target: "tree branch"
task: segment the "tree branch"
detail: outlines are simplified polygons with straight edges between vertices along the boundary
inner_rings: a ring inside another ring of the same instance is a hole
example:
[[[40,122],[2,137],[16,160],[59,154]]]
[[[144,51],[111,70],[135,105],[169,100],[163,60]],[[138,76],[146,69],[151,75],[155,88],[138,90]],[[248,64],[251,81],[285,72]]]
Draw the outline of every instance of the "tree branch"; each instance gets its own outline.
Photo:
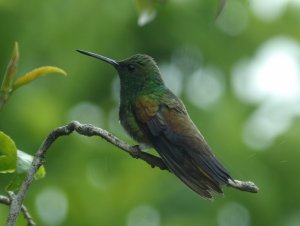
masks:
[[[27,208],[23,205],[21,206],[21,210],[24,216],[27,221],[27,226],[36,226],[36,224],[33,220]],[[0,203],[10,206],[11,204],[11,202],[10,198],[9,198],[5,196],[0,195]]]
[[[96,127],[92,125],[86,124],[81,124],[77,121],[73,121],[66,125],[55,129],[49,134],[43,142],[36,154],[31,166],[17,194],[11,197],[11,202],[9,215],[7,219],[6,226],[14,226],[16,222],[17,218],[20,213],[22,204],[26,193],[29,187],[33,180],[34,176],[38,169],[43,163],[47,151],[56,139],[62,136],[68,135],[75,131],[79,134],[86,136],[97,136],[101,137],[112,144],[118,147],[129,154],[134,158],[141,159],[148,163],[152,167],[158,167],[162,170],[167,170],[167,168],[160,158],[156,156],[143,152],[142,152],[138,146],[132,146],[126,143],[105,130]]]
[[[9,216],[8,215],[6,226],[14,226],[16,222],[17,218],[20,213],[25,195],[29,187],[33,180],[34,176],[38,169],[43,163],[47,151],[56,139],[62,136],[68,135],[75,131],[80,135],[89,136],[97,136],[101,137],[110,143],[116,146],[129,154],[134,158],[141,159],[147,163],[152,167],[157,167],[163,170],[168,170],[167,166],[164,163],[161,158],[142,151],[138,146],[132,146],[126,143],[113,135],[107,131],[89,124],[81,124],[77,121],[73,121],[66,125],[55,129],[49,134],[43,142],[36,154],[31,166],[20,188],[18,194],[11,196],[11,202]],[[230,182],[228,186],[229,186],[245,191],[253,192],[257,192],[258,190],[254,183],[250,182],[244,182],[235,180]]]
[[[238,189],[239,190],[253,193],[257,193],[259,190],[259,189],[255,184],[254,182],[250,181],[246,181],[232,180],[228,180],[228,184],[227,186]]]

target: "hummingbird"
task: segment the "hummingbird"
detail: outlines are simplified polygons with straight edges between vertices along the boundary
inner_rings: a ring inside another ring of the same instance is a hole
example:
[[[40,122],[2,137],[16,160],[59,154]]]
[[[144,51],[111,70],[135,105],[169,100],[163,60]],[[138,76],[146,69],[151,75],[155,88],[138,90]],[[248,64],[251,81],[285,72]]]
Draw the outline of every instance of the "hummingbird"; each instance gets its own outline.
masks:
[[[77,50],[78,52],[101,60],[111,65],[117,70],[120,80],[120,98],[119,117],[121,124],[132,138],[140,144],[154,148],[158,153],[167,168],[192,190],[201,196],[207,199],[213,199],[212,192],[223,194],[223,186],[228,186],[235,187],[234,182],[230,174],[225,168],[217,159],[202,135],[191,119],[183,102],[167,87],[162,79],[160,71],[156,63],[151,56],[140,54],[136,54],[124,60],[118,61],[109,58],[98,54],[83,50]]]

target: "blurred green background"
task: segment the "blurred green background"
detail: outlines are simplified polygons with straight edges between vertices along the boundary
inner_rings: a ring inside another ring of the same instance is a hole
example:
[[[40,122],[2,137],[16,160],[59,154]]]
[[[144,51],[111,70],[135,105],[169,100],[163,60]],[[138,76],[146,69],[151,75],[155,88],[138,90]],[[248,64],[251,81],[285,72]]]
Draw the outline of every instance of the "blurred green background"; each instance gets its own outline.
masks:
[[[0,114],[0,129],[13,138],[19,149],[34,154],[45,137],[51,130],[72,120],[93,124],[110,131],[130,143],[135,144],[125,133],[118,122],[119,83],[116,72],[108,65],[77,53],[74,49],[83,49],[99,53],[115,59],[123,59],[136,53],[145,53],[154,57],[160,67],[167,85],[183,99],[194,122],[200,129],[217,156],[236,179],[252,180],[261,188],[257,195],[226,188],[224,197],[217,196],[213,203],[200,198],[169,173],[151,168],[143,162],[132,158],[99,138],[87,138],[75,134],[58,139],[48,152],[46,165],[47,175],[45,179],[33,182],[24,202],[39,225],[53,226],[57,225],[162,226],[251,226],[300,226],[299,172],[300,96],[300,3],[295,0],[266,1],[252,0],[228,0],[222,14],[214,22],[214,17],[217,10],[217,1],[191,0],[158,1],[155,5],[157,16],[152,22],[144,26],[138,26],[138,13],[134,0],[69,1],[0,0],[0,75],[4,74],[15,41],[19,42],[21,52],[18,76],[38,66],[49,65],[61,67],[68,73],[67,77],[52,75],[39,79],[15,92]],[[11,175],[0,175],[0,193],[5,195],[4,188]],[[8,210],[6,206],[0,205],[0,225],[4,225]],[[22,215],[17,225],[26,225]]]

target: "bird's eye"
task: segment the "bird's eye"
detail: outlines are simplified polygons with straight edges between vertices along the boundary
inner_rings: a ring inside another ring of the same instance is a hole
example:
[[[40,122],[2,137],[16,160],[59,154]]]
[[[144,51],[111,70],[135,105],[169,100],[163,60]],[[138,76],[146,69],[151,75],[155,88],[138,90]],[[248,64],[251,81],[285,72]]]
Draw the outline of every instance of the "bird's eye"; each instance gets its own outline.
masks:
[[[135,70],[135,66],[131,64],[128,65],[128,70],[130,71],[134,71]]]

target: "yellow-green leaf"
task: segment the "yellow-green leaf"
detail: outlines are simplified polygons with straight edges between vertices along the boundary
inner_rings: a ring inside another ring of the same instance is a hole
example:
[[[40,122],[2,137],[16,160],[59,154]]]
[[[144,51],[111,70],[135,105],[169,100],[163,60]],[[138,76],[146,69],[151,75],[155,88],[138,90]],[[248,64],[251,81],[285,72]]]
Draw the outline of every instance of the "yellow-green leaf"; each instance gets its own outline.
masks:
[[[15,171],[16,170],[17,162],[17,149],[15,144],[13,140],[8,136],[4,133],[0,131],[0,173],[10,173]]]
[[[36,180],[41,179],[45,177],[46,173],[45,167],[43,166],[44,165],[40,166],[38,170],[34,176],[34,177]]]
[[[35,69],[27,73],[16,80],[14,84],[13,90],[15,90],[21,86],[22,86],[40,77],[50,73],[59,73],[57,74],[67,75],[65,71],[57,67],[49,66],[44,66]]]

